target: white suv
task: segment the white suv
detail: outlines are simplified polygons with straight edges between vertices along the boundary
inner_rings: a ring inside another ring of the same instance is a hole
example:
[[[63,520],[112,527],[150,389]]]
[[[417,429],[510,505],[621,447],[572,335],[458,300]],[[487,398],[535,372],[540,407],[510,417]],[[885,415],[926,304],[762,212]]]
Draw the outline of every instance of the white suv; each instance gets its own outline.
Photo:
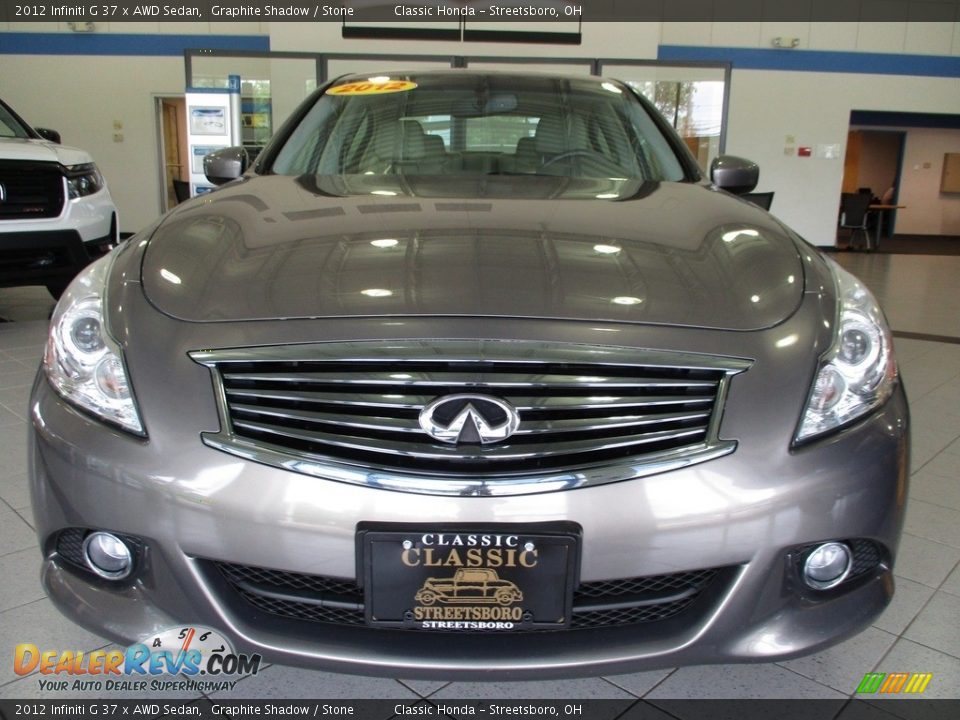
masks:
[[[32,128],[0,100],[0,286],[43,285],[57,298],[78,271],[115,245],[118,240],[117,210],[103,178],[89,154],[80,149],[59,144],[59,135],[54,131]]]

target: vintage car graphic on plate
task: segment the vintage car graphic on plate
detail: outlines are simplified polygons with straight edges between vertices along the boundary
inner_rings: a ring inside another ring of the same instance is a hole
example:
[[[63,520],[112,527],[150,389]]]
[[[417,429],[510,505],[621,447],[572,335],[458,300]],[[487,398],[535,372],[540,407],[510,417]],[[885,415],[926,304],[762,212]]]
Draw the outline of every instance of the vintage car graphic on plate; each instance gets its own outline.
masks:
[[[523,593],[512,581],[501,580],[495,570],[484,568],[476,569],[459,569],[452,578],[428,578],[415,597],[416,601],[428,606],[438,603],[494,603],[505,606],[523,600]]]

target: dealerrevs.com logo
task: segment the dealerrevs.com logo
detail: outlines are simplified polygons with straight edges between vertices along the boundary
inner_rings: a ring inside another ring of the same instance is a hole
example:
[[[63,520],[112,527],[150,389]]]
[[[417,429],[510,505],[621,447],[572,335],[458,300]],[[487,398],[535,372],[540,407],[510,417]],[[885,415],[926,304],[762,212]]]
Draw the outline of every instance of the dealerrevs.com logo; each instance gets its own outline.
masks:
[[[235,653],[231,643],[216,630],[200,626],[170,628],[121,650],[74,651],[42,650],[32,643],[21,643],[16,646],[14,656],[14,672],[22,677],[39,671],[40,675],[57,677],[38,680],[41,691],[197,691],[201,692],[232,689],[242,676],[258,674],[262,656]],[[181,676],[176,679],[162,676]]]

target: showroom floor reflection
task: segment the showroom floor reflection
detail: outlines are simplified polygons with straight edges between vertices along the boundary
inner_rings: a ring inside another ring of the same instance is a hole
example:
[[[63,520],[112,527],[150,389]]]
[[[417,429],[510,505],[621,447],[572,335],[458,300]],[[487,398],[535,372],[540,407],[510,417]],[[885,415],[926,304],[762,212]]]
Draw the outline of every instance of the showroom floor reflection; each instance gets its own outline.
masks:
[[[897,588],[894,602],[872,627],[842,644],[818,655],[775,664],[694,667],[572,681],[482,684],[411,681],[337,675],[274,665],[238,683],[233,691],[212,696],[218,699],[318,697],[416,699],[597,698],[850,698],[866,672],[930,672],[934,676],[923,696],[960,698],[960,540],[960,314],[960,257],[836,254],[842,265],[861,276],[879,297],[895,331],[898,357],[911,405],[913,428],[912,478],[905,532],[896,566]],[[9,659],[17,643],[31,642],[42,648],[87,651],[110,646],[108,642],[65,620],[45,597],[38,576],[39,553],[32,528],[25,448],[28,394],[39,361],[52,302],[41,288],[0,289],[0,356],[0,553],[0,651]],[[39,688],[39,675],[18,677],[9,661],[0,666],[0,698],[58,697]],[[78,697],[81,693],[67,692],[59,697]],[[934,335],[938,341],[917,338]]]

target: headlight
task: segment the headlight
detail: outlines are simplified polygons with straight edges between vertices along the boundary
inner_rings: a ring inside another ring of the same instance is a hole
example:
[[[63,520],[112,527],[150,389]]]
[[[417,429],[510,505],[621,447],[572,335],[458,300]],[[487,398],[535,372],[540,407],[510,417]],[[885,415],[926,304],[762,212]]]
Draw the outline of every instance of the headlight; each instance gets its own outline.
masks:
[[[105,282],[113,256],[108,255],[90,265],[75,278],[60,300],[52,316],[44,359],[44,368],[51,385],[65,399],[102,419],[140,435],[144,433],[127,378],[120,349],[106,331],[102,310]]]
[[[839,307],[834,344],[822,358],[796,439],[801,441],[840,427],[873,410],[887,400],[892,392],[897,372],[892,343],[892,336],[876,300],[861,282],[834,262],[829,261],[837,284]]]
[[[66,167],[66,174],[68,186],[68,192],[70,199],[75,199],[96,193],[104,187],[105,183],[102,176],[94,163],[88,163]]]

